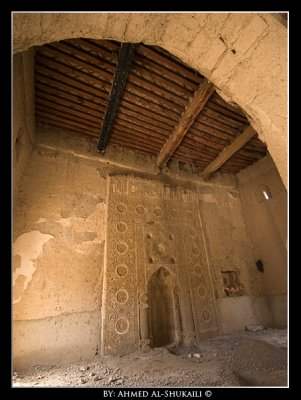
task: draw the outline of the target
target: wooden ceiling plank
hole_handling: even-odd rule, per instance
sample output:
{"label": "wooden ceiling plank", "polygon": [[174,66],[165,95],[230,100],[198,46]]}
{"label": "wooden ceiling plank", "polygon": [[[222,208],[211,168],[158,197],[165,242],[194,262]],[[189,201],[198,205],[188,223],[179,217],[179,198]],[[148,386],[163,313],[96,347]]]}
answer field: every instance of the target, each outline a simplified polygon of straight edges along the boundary
{"label": "wooden ceiling plank", "polygon": [[129,43],[123,43],[121,46],[115,74],[114,77],[105,115],[104,118],[98,144],[98,148],[101,153],[104,153],[105,149],[109,142],[113,125],[118,111],[120,102],[122,97],[128,74],[135,52],[135,48],[133,44]]}
{"label": "wooden ceiling plank", "polygon": [[[201,167],[203,169],[209,164],[207,164],[198,159],[183,157],[184,156],[175,155],[174,157],[173,155],[173,160],[176,160],[182,162],[184,161],[186,163]],[[232,173],[235,172],[235,173],[242,169],[246,168],[248,165],[241,166],[229,165],[229,166],[225,168],[222,170],[223,166],[221,169],[221,172],[228,172]]]}
{"label": "wooden ceiling plank", "polygon": [[[159,104],[167,110],[175,113],[180,115],[184,108],[185,107],[174,102],[167,99],[162,92],[159,94],[155,92],[156,88],[152,87],[154,86],[142,80],[139,80],[131,74],[129,74],[126,90],[130,92],[138,95],[144,98],[148,101]],[[139,81],[139,84],[136,83]]]}
{"label": "wooden ceiling plank", "polygon": [[250,124],[244,131],[241,136],[237,138],[227,147],[221,152],[215,160],[206,167],[203,173],[205,179],[206,179],[214,172],[222,166],[225,162],[251,139],[256,133],[256,132],[252,127]]}
{"label": "wooden ceiling plank", "polygon": [[[203,131],[201,132],[193,128],[192,127],[186,135],[184,140],[188,139],[192,137],[197,140],[201,138],[201,142],[205,143],[206,141],[212,147],[216,148],[220,148],[220,150],[224,147],[232,143],[235,138],[235,137],[230,140],[220,140],[216,137]],[[241,157],[245,159],[251,159],[255,160],[258,156],[262,156],[264,154],[261,152],[259,152],[255,150],[247,150],[249,149],[244,150],[246,145],[245,144],[244,148],[239,151]]]}
{"label": "wooden ceiling plank", "polygon": [[86,39],[82,39],[81,38],[77,39],[72,39],[65,42],[68,45],[70,41],[72,45],[74,42],[75,44],[85,48],[91,51],[94,51],[99,57],[104,58],[111,60],[111,62],[116,62],[116,58],[113,51],[97,45]]}
{"label": "wooden ceiling plank", "polygon": [[117,136],[120,137],[126,138],[128,142],[139,143],[137,142],[144,144],[146,148],[147,147],[151,148],[153,147],[157,150],[159,150],[162,144],[158,139],[151,137],[142,136],[138,134],[133,131],[126,130],[116,124],[116,127],[115,124],[112,133],[112,138]]}
{"label": "wooden ceiling plank", "polygon": [[153,135],[162,139],[163,143],[169,135],[169,132],[153,125],[149,124],[145,121],[137,120],[131,116],[128,116],[124,110],[125,109],[120,109],[118,113],[118,114],[117,118],[122,120],[126,122],[127,123],[134,125],[132,126],[137,126],[137,128],[141,127],[146,130],[144,131],[147,133],[153,133]]}
{"label": "wooden ceiling plank", "polygon": [[50,44],[51,48],[55,48],[58,50],[63,50],[69,53],[77,59],[80,57],[84,60],[81,61],[89,61],[93,65],[102,69],[107,70],[114,73],[116,66],[116,60],[109,51],[105,52],[110,54],[110,57],[104,57],[102,53],[98,52],[96,56],[88,50],[76,45],[69,41],[64,41],[66,42],[52,43]]}
{"label": "wooden ceiling plank", "polygon": [[[54,57],[59,57],[59,58],[63,64],[70,67],[70,63],[69,65],[68,62],[73,64],[71,67],[76,69],[84,73],[87,74],[87,72],[81,71],[79,67],[86,69],[91,73],[95,73],[99,76],[106,79],[109,83],[111,81],[114,73],[115,67],[110,65],[102,65],[99,60],[95,59],[94,63],[98,61],[98,65],[97,66],[90,63],[81,59],[74,54],[70,54],[58,48],[53,47],[53,45],[46,45],[46,47],[40,55],[46,57],[44,53],[50,54],[52,60],[54,60],[53,56]],[[88,59],[94,59],[93,56]],[[56,58],[55,61],[58,62]]]}
{"label": "wooden ceiling plank", "polygon": [[99,122],[99,120],[103,118],[104,112],[100,112],[92,114],[87,112],[76,109],[67,105],[62,104],[45,97],[43,98],[36,96],[37,100],[37,105],[42,105],[63,111],[79,117],[81,117],[89,121]]}
{"label": "wooden ceiling plank", "polygon": [[176,121],[169,119],[166,117],[158,114],[149,110],[144,107],[137,104],[134,104],[132,101],[126,100],[123,98],[121,102],[121,106],[131,110],[138,113],[142,116],[146,116],[153,120],[155,124],[158,124],[159,126],[166,127],[166,129],[173,129],[176,123]]}
{"label": "wooden ceiling plank", "polygon": [[61,72],[51,68],[45,66],[39,65],[37,65],[37,72],[38,72],[45,75],[50,80],[54,78],[55,78],[64,84],[65,83],[63,82],[68,83],[72,86],[73,91],[73,87],[84,91],[91,95],[92,93],[97,96],[101,97],[103,93],[106,97],[108,94],[101,89],[82,81],[79,80],[73,77],[70,77]]}
{"label": "wooden ceiling plank", "polygon": [[113,137],[111,143],[121,145],[130,149],[130,150],[134,150],[133,149],[139,152],[142,152],[156,155],[156,151],[154,149],[150,148],[146,148],[143,146],[136,143],[133,143],[129,144],[129,142],[118,137],[117,139],[115,136],[113,140]]}
{"label": "wooden ceiling plank", "polygon": [[96,117],[101,113],[105,112],[105,107],[101,105],[98,106],[95,104],[90,105],[84,104],[75,98],[69,97],[67,94],[63,97],[61,93],[57,94],[50,93],[41,89],[36,88],[36,98],[48,100],[60,105],[65,105],[63,106],[69,107],[75,110],[81,111],[87,114],[90,114]]}
{"label": "wooden ceiling plank", "polygon": [[[127,81],[127,85],[132,84],[131,88],[134,90],[139,86],[139,90],[147,96],[155,97],[158,101],[162,101],[172,109],[175,109],[181,112],[186,103],[185,99],[175,95],[166,90],[161,85],[161,88],[131,73],[128,77]],[[76,54],[71,55],[63,51],[56,46],[64,47],[69,47],[61,43],[56,44],[46,45],[46,51],[48,54],[60,57],[65,68],[71,66],[65,63],[69,61],[74,64],[72,68],[76,68],[79,66],[99,75],[99,77],[104,77],[110,81],[112,80],[112,76],[115,68],[112,66],[107,66],[111,73],[109,73],[103,69],[98,68],[101,66],[94,66],[76,57]],[[91,78],[98,79],[95,77],[90,75],[83,71],[76,69],[77,72],[73,71],[74,75],[79,75],[85,79],[91,81]],[[89,60],[93,60],[94,63],[98,61],[96,57],[90,57]],[[51,61],[60,62],[52,59]]]}
{"label": "wooden ceiling plank", "polygon": [[248,122],[247,120],[243,122],[235,120],[218,112],[209,108],[206,103],[206,107],[202,110],[202,115],[204,115],[208,117],[209,118],[220,121],[223,124],[236,129],[244,128]]}
{"label": "wooden ceiling plank", "polygon": [[168,101],[172,106],[176,105],[179,109],[186,106],[188,98],[186,100],[183,96],[181,97],[174,92],[172,93],[162,85],[158,86],[155,77],[149,73],[150,78],[145,77],[146,74],[139,76],[135,70],[131,70],[130,78],[128,81],[135,84],[135,85],[148,90],[157,96],[159,96]]}
{"label": "wooden ceiling plank", "polygon": [[258,134],[256,135],[251,139],[249,143],[253,146],[263,150],[264,149],[266,150],[267,149],[267,145],[258,138]]}
{"label": "wooden ceiling plank", "polygon": [[195,120],[194,124],[198,126],[199,125],[205,126],[209,128],[213,129],[217,132],[221,132],[235,137],[243,132],[242,128],[236,129],[238,128],[231,127],[224,124],[222,122],[207,116],[201,113],[200,113],[196,120]]}
{"label": "wooden ceiling plank", "polygon": [[135,102],[135,104],[139,105],[144,108],[155,112],[157,115],[168,118],[175,123],[178,121],[180,114],[165,108],[163,106],[153,102],[151,102],[140,96],[137,92],[133,93],[128,91],[126,87],[124,92],[123,99],[126,100],[130,102]]}
{"label": "wooden ceiling plank", "polygon": [[149,58],[150,59],[161,64],[187,79],[191,80],[199,85],[202,81],[202,78],[193,71],[186,67],[177,63],[169,58],[165,54],[164,56],[160,54],[154,50],[140,43],[137,47],[137,53]]}
{"label": "wooden ceiling plank", "polygon": [[[195,121],[190,130],[194,129],[199,130],[202,134],[207,135],[214,140],[213,137],[217,139],[225,140],[226,143],[232,142],[236,137],[240,136],[241,132],[236,129],[236,134],[230,134],[227,132],[223,131],[219,128],[212,127],[211,125],[206,122]],[[257,142],[253,143],[253,137],[244,147],[247,151],[259,153],[266,153],[266,148],[262,142],[257,143]]]}
{"label": "wooden ceiling plank", "polygon": [[[211,162],[218,156],[219,152],[214,152],[206,150],[208,149],[195,148],[188,146],[181,145],[180,148],[178,148],[174,154],[184,154],[189,155],[190,153],[193,157],[197,157],[196,156],[203,161],[203,160],[207,162],[206,166]],[[254,159],[253,161],[247,160],[237,160],[239,159],[235,160],[234,161],[235,164],[243,166],[250,162],[254,162]]]}
{"label": "wooden ceiling plank", "polygon": [[63,129],[72,133],[76,133],[80,136],[84,135],[83,134],[96,139],[98,138],[98,134],[94,135],[91,131],[83,129],[84,128],[70,127],[70,124],[62,122],[60,122],[52,120],[51,121],[45,117],[37,116],[37,121],[41,121],[42,122],[57,128]]}
{"label": "wooden ceiling plank", "polygon": [[[174,159],[181,162],[184,160],[185,160],[185,163],[190,165],[192,164],[197,167],[200,167],[203,171],[204,167],[204,164],[198,160],[191,160],[184,159],[182,160],[180,158]],[[237,167],[231,166],[233,167],[224,168],[226,169],[221,170],[221,172],[226,173],[232,173],[230,174],[236,173],[243,168]]]}
{"label": "wooden ceiling plank", "polygon": [[[108,79],[112,77],[105,72],[107,71],[103,71],[98,68],[99,65],[93,66],[82,60],[80,60],[76,57],[81,55],[81,50],[78,49],[78,54],[73,53],[72,55],[62,52],[60,48],[71,51],[74,51],[74,47],[68,47],[68,44],[60,43],[55,44],[47,45],[49,50],[54,54],[60,56],[64,59],[68,59],[72,61],[76,64],[78,61],[78,65],[91,70],[91,71],[104,76]],[[162,87],[156,87],[148,82],[142,79],[138,76],[132,76],[130,80],[128,76],[128,82],[132,81],[134,83],[143,87],[149,88],[152,91],[157,91],[164,98],[169,98],[178,103],[184,106],[185,104],[185,99],[168,92],[167,90],[162,89]],[[97,57],[89,55],[86,51],[82,56],[94,63],[101,61]],[[107,67],[111,73],[114,73],[115,67],[107,64]],[[148,78],[153,81],[153,76],[149,73]],[[143,74],[147,75],[147,72]]]}
{"label": "wooden ceiling plank", "polygon": [[96,45],[106,49],[112,52],[116,52],[119,53],[120,49],[121,43],[115,41],[109,40],[90,39],[82,39],[85,41],[93,43]]}
{"label": "wooden ceiling plank", "polygon": [[118,116],[116,119],[116,125],[117,125],[128,131],[132,131],[138,133],[136,134],[140,134],[140,136],[147,137],[152,138],[150,137],[155,137],[160,140],[161,144],[161,146],[164,142],[164,140],[165,138],[160,135],[157,135],[151,131],[146,129],[144,129],[140,126],[134,125],[126,121],[121,120]]}
{"label": "wooden ceiling plank", "polygon": [[91,92],[87,92],[86,87],[84,89],[80,88],[80,82],[78,86],[76,81],[72,80],[72,85],[62,82],[60,79],[64,79],[61,76],[59,80],[58,78],[50,77],[36,70],[36,85],[41,84],[53,89],[56,89],[65,93],[67,93],[78,98],[80,101],[85,100],[89,101],[95,104],[104,103],[102,102],[107,101],[108,96],[106,93],[97,90],[97,96],[95,93],[93,87]]}
{"label": "wooden ceiling plank", "polygon": [[68,106],[69,105],[74,108],[93,115],[98,115],[100,109],[103,113],[105,111],[105,107],[100,104],[95,103],[83,100],[81,100],[76,96],[71,94],[64,91],[54,90],[49,89],[49,87],[44,87],[36,84],[36,90],[35,92],[37,97],[44,98],[57,102],[61,103]]}
{"label": "wooden ceiling plank", "polygon": [[[146,115],[143,115],[140,111],[139,114],[136,110],[128,108],[129,107],[124,106],[124,102],[122,101],[121,100],[120,106],[120,110],[122,113],[132,117],[135,120],[145,122],[153,129],[155,128],[158,132],[162,132],[164,134],[168,133],[169,134],[170,134],[173,128],[160,121],[152,116],[152,118]],[[157,129],[160,128],[161,130]]]}
{"label": "wooden ceiling plank", "polygon": [[213,100],[211,98],[210,100],[207,104],[207,107],[219,113],[220,114],[224,115],[235,121],[238,121],[243,123],[246,124],[248,123],[246,116],[242,116],[242,115],[231,110],[225,107],[220,105]]}
{"label": "wooden ceiling plank", "polygon": [[41,105],[42,104],[36,104],[36,109],[39,110],[52,113],[53,115],[57,115],[63,118],[69,119],[68,117],[72,118],[72,120],[82,123],[83,125],[88,127],[91,128],[99,129],[100,125],[101,125],[101,121],[99,119],[99,123],[94,122],[89,119],[85,119],[81,117],[79,117],[70,113],[67,113],[63,111],[61,111],[54,107]]}
{"label": "wooden ceiling plank", "polygon": [[205,156],[202,152],[193,151],[192,153],[189,149],[183,149],[183,148],[180,150],[175,152],[174,155],[181,156],[191,157],[196,160],[200,160],[205,163],[207,162],[206,166],[208,163],[212,161],[213,157],[209,157],[205,152]]}
{"label": "wooden ceiling plank", "polygon": [[183,90],[183,94],[188,96],[190,98],[197,89],[199,84],[190,81],[166,68],[165,66],[159,65],[147,58],[137,54],[135,58],[135,63],[143,69],[145,69],[155,74],[165,80],[169,84],[175,85],[175,90],[178,90],[179,87]]}
{"label": "wooden ceiling plank", "polygon": [[[222,151],[225,146],[224,145],[212,143],[212,141],[205,140],[204,141],[202,137],[200,141],[197,136],[192,136],[187,134],[185,138],[179,147],[181,148],[182,145],[185,145],[190,146],[191,149],[199,149],[200,154],[204,154],[204,152],[214,156],[215,159],[221,151]],[[243,163],[251,161],[253,162],[258,158],[253,158],[247,157],[243,155],[238,155],[240,156],[237,156]]]}
{"label": "wooden ceiling plank", "polygon": [[173,87],[167,85],[165,80],[160,77],[156,76],[155,74],[151,73],[144,69],[136,66],[131,67],[131,74],[140,79],[140,83],[146,87],[150,88],[162,96],[180,105],[185,106],[189,98],[186,94],[183,97],[183,93],[177,93],[177,89]]}
{"label": "wooden ceiling plank", "polygon": [[162,148],[158,156],[157,161],[157,166],[162,169],[166,164],[176,149],[180,144],[184,137],[187,132],[197,116],[205,105],[215,89],[212,83],[205,79],[193,96],[189,104],[186,108],[180,119],[179,123],[165,144]]}
{"label": "wooden ceiling plank", "polygon": [[236,105],[236,106],[226,102],[216,91],[211,98],[211,102],[212,101],[223,107],[227,108],[229,110],[242,116],[242,117],[246,117],[244,113],[238,105]]}
{"label": "wooden ceiling plank", "polygon": [[[98,90],[100,89],[108,93],[110,89],[111,85],[110,81],[99,78],[102,76],[97,77],[74,67],[65,63],[53,59],[45,56],[37,55],[36,58],[38,68],[41,66],[55,72],[60,73],[69,78],[74,78],[78,83],[78,81],[95,86],[97,85],[99,87]],[[111,74],[111,81],[113,77]]]}
{"label": "wooden ceiling plank", "polygon": [[37,109],[36,111],[36,115],[38,116],[42,116],[46,119],[59,121],[64,123],[68,123],[70,126],[74,126],[88,130],[95,133],[99,134],[99,130],[98,130],[93,127],[91,127],[79,122],[77,122],[72,119],[65,118],[56,114],[54,114],[48,110],[49,111],[45,111]]}

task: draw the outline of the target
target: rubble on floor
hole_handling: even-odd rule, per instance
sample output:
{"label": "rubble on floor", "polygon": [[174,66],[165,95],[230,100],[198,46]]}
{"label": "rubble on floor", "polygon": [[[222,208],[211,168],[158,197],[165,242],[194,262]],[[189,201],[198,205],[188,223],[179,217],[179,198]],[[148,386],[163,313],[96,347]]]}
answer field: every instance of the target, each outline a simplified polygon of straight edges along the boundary
{"label": "rubble on floor", "polygon": [[112,356],[98,357],[92,360],[60,366],[34,366],[27,370],[13,372],[13,387],[140,387],[191,387],[256,386],[287,386],[287,330],[266,329],[254,331],[243,331],[233,334],[206,340],[197,346],[184,347],[170,346],[138,351],[124,356]]}

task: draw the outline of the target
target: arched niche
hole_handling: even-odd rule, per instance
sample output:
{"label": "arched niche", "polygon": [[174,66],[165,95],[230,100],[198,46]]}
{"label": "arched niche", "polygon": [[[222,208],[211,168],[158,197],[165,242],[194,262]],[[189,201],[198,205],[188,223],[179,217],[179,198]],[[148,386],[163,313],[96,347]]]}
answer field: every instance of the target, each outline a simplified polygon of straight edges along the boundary
{"label": "arched niche", "polygon": [[179,309],[179,301],[178,290],[175,279],[170,272],[165,267],[160,267],[152,276],[149,281],[148,288],[149,310],[149,323],[150,343],[151,347],[159,347],[181,342],[180,341],[181,331],[181,321]]}

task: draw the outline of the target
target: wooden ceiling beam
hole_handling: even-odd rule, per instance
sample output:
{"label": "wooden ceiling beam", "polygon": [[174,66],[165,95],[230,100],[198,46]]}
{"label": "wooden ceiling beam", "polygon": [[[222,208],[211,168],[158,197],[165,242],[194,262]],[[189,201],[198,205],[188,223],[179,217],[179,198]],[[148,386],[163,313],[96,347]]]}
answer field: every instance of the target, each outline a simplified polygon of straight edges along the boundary
{"label": "wooden ceiling beam", "polygon": [[106,111],[103,122],[98,144],[98,148],[101,153],[103,153],[110,140],[111,133],[112,129],[119,107],[126,82],[128,73],[135,53],[135,48],[133,44],[129,43],[123,43],[121,46],[115,74],[113,79],[112,88],[110,93]]}
{"label": "wooden ceiling beam", "polygon": [[[182,143],[186,141],[191,138],[206,145],[210,148],[216,150],[222,151],[224,147],[230,145],[237,137],[233,137],[226,140],[220,139],[214,136],[203,131],[198,131],[197,129],[191,128],[185,137]],[[245,159],[251,159],[256,160],[258,156],[261,157],[266,153],[264,152],[260,152],[253,149],[250,151],[247,143],[242,151],[240,149],[238,153],[240,158]]]}
{"label": "wooden ceiling beam", "polygon": [[169,138],[162,148],[158,156],[157,161],[157,166],[161,169],[164,167],[182,141],[185,135],[193,123],[195,119],[203,108],[208,100],[215,90],[213,84],[205,78],[195,93],[182,115],[178,124],[173,132],[169,137]]}
{"label": "wooden ceiling beam", "polygon": [[206,179],[214,172],[218,169],[229,159],[245,145],[256,133],[250,124],[240,136],[235,139],[229,146],[225,147],[215,160],[210,163],[204,170],[203,173],[204,179]]}

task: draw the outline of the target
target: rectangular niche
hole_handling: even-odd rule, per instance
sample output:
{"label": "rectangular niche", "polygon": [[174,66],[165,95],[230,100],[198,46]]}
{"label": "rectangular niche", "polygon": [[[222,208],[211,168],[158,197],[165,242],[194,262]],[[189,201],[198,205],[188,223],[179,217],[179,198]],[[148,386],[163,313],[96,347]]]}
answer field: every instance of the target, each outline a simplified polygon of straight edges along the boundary
{"label": "rectangular niche", "polygon": [[232,297],[241,296],[245,295],[245,291],[244,287],[240,281],[239,276],[239,271],[223,271],[221,272],[223,281],[224,292],[227,297]]}

